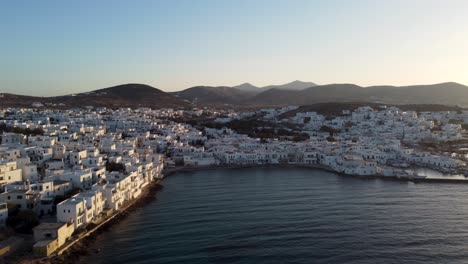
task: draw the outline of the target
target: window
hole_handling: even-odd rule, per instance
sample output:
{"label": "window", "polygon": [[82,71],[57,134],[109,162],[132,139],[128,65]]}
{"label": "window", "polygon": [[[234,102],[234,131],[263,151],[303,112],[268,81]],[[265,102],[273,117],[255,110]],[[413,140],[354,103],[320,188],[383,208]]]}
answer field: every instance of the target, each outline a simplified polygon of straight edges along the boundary
{"label": "window", "polygon": [[22,195],[18,195],[17,198],[18,199],[22,199],[23,198]]}

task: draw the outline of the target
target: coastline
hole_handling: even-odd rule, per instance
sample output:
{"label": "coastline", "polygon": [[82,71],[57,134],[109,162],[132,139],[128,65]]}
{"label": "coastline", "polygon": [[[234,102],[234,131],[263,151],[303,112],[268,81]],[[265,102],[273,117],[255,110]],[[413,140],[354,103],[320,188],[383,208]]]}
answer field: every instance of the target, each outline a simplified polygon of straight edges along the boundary
{"label": "coastline", "polygon": [[296,168],[315,169],[329,172],[334,173],[342,177],[351,177],[361,179],[380,179],[385,180],[406,182],[423,183],[441,183],[464,184],[468,184],[468,179],[445,178],[422,178],[410,176],[394,176],[372,175],[360,175],[348,174],[337,172],[331,168],[327,166],[323,165],[289,164],[252,164],[248,165],[223,165],[211,166],[213,165],[205,166],[188,166],[172,168],[166,168],[164,173],[167,177],[176,173],[181,173],[199,171],[204,171],[222,169],[238,169],[261,168]]}
{"label": "coastline", "polygon": [[150,202],[156,199],[156,193],[164,187],[161,184],[164,178],[175,174],[191,172],[230,169],[228,170],[239,169],[266,168],[273,168],[290,169],[299,168],[319,170],[335,173],[341,177],[350,177],[364,180],[377,179],[403,182],[448,183],[467,184],[468,180],[462,179],[417,178],[390,176],[373,175],[367,176],[346,174],[337,172],[327,166],[321,165],[287,164],[255,164],[251,165],[190,166],[171,168],[167,168],[162,172],[165,176],[154,181],[145,189],[141,196],[130,203],[122,210],[117,212],[106,219],[90,230],[68,243],[65,248],[60,249],[60,253],[52,256],[38,259],[37,258],[19,259],[7,259],[7,261],[19,261],[16,263],[36,263],[40,264],[45,263],[85,263],[86,256],[99,252],[99,249],[91,249],[90,245],[94,244],[98,236],[110,230],[111,226],[122,220],[132,212],[138,208],[144,207]]}
{"label": "coastline", "polygon": [[98,249],[93,249],[89,246],[94,244],[98,236],[110,230],[113,225],[126,218],[132,211],[145,206],[150,202],[156,199],[156,193],[164,187],[160,184],[163,178],[159,178],[147,185],[140,196],[126,205],[125,208],[116,212],[99,223],[86,232],[81,234],[76,238],[70,241],[64,246],[58,250],[59,254],[55,254],[48,257],[38,258],[34,257],[34,255],[17,259],[13,257],[6,259],[6,263],[34,263],[41,264],[52,263],[56,264],[79,263],[83,263],[83,257],[85,257],[93,252],[98,252]]}

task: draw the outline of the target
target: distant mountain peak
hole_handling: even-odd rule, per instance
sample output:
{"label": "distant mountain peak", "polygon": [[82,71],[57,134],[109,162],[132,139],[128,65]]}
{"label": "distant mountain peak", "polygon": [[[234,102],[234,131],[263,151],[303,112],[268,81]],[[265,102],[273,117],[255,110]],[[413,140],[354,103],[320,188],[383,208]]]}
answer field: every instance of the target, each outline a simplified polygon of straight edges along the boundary
{"label": "distant mountain peak", "polygon": [[275,88],[282,90],[301,90],[312,87],[317,86],[315,83],[311,82],[305,82],[298,80],[297,80],[281,85],[271,85],[263,87],[261,88],[264,90]]}
{"label": "distant mountain peak", "polygon": [[310,82],[304,82],[300,80],[297,80],[293,81],[289,84],[298,83],[312,83]]}
{"label": "distant mountain peak", "polygon": [[258,87],[255,86],[247,82],[236,86],[231,87],[237,89],[238,89],[242,91],[257,92],[258,88]]}

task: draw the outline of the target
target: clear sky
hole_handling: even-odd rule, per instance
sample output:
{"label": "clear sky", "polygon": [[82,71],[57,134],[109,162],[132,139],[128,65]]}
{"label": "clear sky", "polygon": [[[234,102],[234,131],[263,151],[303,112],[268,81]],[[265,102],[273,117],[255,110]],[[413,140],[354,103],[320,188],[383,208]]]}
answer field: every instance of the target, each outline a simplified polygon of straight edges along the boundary
{"label": "clear sky", "polygon": [[235,85],[248,82],[259,86],[286,83],[294,80],[311,81],[321,84],[334,83],[354,83],[365,86],[381,84],[398,85],[425,84],[452,81],[468,84],[468,1],[464,0],[323,0],[286,0],[282,1],[268,0],[169,0],[165,1],[149,0],[122,1],[114,0],[85,1],[12,0],[0,2],[0,92],[36,95],[56,95],[87,91],[124,83],[145,83],[166,91],[174,91],[197,85]]}

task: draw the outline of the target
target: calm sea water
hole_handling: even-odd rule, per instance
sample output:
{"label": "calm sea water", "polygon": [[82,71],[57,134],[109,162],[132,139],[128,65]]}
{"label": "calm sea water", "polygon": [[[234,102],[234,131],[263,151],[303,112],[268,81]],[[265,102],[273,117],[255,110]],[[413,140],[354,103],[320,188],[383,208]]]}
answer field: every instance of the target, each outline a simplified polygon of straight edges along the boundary
{"label": "calm sea water", "polygon": [[323,171],[306,169],[244,169],[240,170],[220,170],[178,174],[166,178],[163,183],[164,189],[157,194],[157,200],[138,210],[100,236],[94,245],[102,250],[88,257],[87,262],[96,263],[373,263],[468,263],[468,185],[412,183],[343,177]]}

